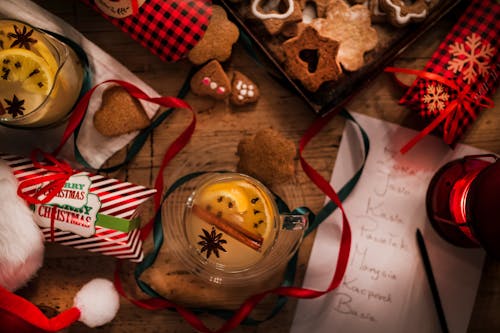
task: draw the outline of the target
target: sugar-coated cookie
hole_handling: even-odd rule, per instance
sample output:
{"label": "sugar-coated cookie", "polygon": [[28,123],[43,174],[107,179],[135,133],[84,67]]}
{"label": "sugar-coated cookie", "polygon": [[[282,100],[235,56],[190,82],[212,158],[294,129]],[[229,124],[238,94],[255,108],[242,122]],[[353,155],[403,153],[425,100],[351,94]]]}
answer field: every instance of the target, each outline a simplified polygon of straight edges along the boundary
{"label": "sugar-coated cookie", "polygon": [[133,97],[121,86],[111,86],[104,91],[102,95],[102,101],[101,105],[94,115],[93,120],[95,129],[103,135],[110,137],[124,134],[145,128],[150,125],[150,121],[141,103],[137,99]]}
{"label": "sugar-coated cookie", "polygon": [[195,45],[188,55],[188,58],[193,64],[200,65],[210,60],[215,59],[221,62],[228,60],[231,54],[233,44],[238,40],[239,32],[237,26],[228,20],[226,12],[222,7],[213,4],[212,9],[212,16],[207,29],[203,37],[198,44]]}
{"label": "sugar-coated cookie", "polygon": [[280,133],[270,128],[258,131],[253,138],[241,140],[238,146],[238,154],[240,158],[237,168],[237,172],[247,174],[259,180],[268,186],[285,183],[294,177],[295,173],[295,165],[294,161],[296,154],[296,148],[294,142],[286,138]]}
{"label": "sugar-coated cookie", "polygon": [[306,89],[312,92],[316,91],[324,82],[337,80],[341,74],[341,69],[336,60],[339,48],[339,42],[328,37],[322,36],[312,26],[306,26],[298,36],[289,39],[283,43],[283,48],[286,58],[284,65],[285,69],[292,78],[299,80]]}
{"label": "sugar-coated cookie", "polygon": [[378,37],[377,32],[371,25],[371,14],[367,7],[360,5],[355,5],[351,7],[342,0],[331,0],[327,8],[327,15],[325,19],[320,18],[312,21],[311,26],[315,28],[321,35],[337,41],[340,43],[337,59],[345,70],[350,71],[355,71],[361,68],[364,64],[364,53],[375,48],[378,42]]}
{"label": "sugar-coated cookie", "polygon": [[196,73],[193,76],[190,82],[191,89],[194,94],[201,96],[208,96],[221,101],[231,94],[231,84],[229,79],[221,65],[217,60],[212,60],[204,66]]}
{"label": "sugar-coated cookie", "polygon": [[280,33],[288,27],[298,22],[302,21],[302,10],[298,0],[287,0],[288,3],[286,7],[287,9],[285,13],[281,13],[280,8],[281,4],[281,0],[273,0],[266,3],[258,1],[252,3],[251,8],[248,15],[250,19],[256,19],[260,20],[267,31],[271,35],[276,35]]}
{"label": "sugar-coated cookie", "polygon": [[234,71],[232,81],[231,89],[230,102],[234,105],[239,106],[253,103],[257,102],[260,96],[260,92],[258,86],[251,80],[245,75],[238,71]]}

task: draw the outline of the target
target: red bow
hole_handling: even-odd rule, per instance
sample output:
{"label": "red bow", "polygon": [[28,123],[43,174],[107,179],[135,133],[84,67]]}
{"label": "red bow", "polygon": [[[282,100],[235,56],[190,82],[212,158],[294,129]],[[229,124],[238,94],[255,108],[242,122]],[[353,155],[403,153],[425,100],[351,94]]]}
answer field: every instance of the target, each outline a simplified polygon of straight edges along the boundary
{"label": "red bow", "polygon": [[409,141],[400,151],[403,154],[409,150],[419,141],[425,136],[435,129],[440,123],[444,121],[443,132],[443,138],[445,143],[450,145],[457,138],[459,127],[459,123],[467,112],[474,121],[477,116],[474,107],[482,107],[491,108],[495,105],[492,100],[484,95],[476,94],[471,94],[469,85],[462,89],[453,81],[434,73],[417,70],[389,67],[384,70],[391,73],[399,73],[412,74],[418,77],[439,82],[454,90],[458,93],[457,98],[449,103],[447,107],[425,128],[416,136]]}
{"label": "red bow", "polygon": [[[60,191],[64,186],[66,182],[75,172],[70,165],[63,161],[59,161],[51,155],[44,152],[38,149],[37,149],[32,152],[31,157],[34,167],[41,170],[46,170],[48,173],[44,173],[37,177],[33,177],[21,182],[18,187],[17,194],[27,202],[30,204],[45,204],[50,202]],[[41,153],[45,160],[53,164],[42,163],[38,161],[37,157],[38,153]],[[33,192],[32,188],[38,186],[40,187]]]}
{"label": "red bow", "polygon": [[[64,186],[66,182],[75,172],[70,165],[63,161],[60,161],[51,155],[37,149],[32,152],[31,157],[34,167],[38,169],[48,171],[37,177],[30,178],[20,183],[18,187],[17,194],[29,204],[45,204],[50,202],[61,190]],[[51,225],[50,229],[51,235],[51,241],[54,242],[55,234],[55,218],[57,210],[57,207],[52,207],[51,214]],[[38,153],[41,153],[45,160],[53,164],[40,163],[37,158]],[[38,189],[32,189],[38,187]]]}

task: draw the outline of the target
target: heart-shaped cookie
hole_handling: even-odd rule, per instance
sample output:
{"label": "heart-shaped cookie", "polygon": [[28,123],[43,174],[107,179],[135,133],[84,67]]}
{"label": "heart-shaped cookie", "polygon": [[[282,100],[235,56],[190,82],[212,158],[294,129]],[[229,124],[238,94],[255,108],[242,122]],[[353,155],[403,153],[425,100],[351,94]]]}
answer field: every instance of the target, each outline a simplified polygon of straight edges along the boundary
{"label": "heart-shaped cookie", "polygon": [[141,103],[137,99],[133,97],[121,86],[112,86],[103,92],[101,105],[94,115],[93,119],[96,130],[105,136],[111,137],[128,133],[145,128],[150,125],[150,121]]}

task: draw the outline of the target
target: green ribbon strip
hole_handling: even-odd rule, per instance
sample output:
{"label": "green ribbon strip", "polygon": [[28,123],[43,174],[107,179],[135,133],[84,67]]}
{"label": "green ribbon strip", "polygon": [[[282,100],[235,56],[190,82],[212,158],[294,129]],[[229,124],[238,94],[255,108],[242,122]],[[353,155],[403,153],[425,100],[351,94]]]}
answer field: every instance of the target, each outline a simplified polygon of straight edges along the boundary
{"label": "green ribbon strip", "polygon": [[[136,266],[134,274],[137,283],[141,290],[152,297],[165,298],[140,279],[141,274],[154,263],[163,244],[164,239],[161,216],[161,207],[154,218],[153,239],[154,246],[152,252],[145,256],[144,260]],[[360,178],[370,149],[370,142],[367,134],[360,124],[344,109],[340,113],[343,117],[352,122],[359,129],[362,136],[364,153],[364,159],[362,164],[358,170],[344,186],[340,190],[338,194],[341,201],[344,201],[352,191]],[[293,214],[309,215],[309,224],[308,228],[305,232],[304,237],[314,230],[329,216],[334,212],[337,207],[333,202],[329,201],[316,215],[307,207],[298,207],[291,212]],[[288,299],[286,296],[279,296],[272,310],[265,318],[260,320],[248,317],[241,323],[244,325],[256,325],[272,318],[284,307]],[[295,280],[296,270],[298,259],[298,252],[288,262],[283,281],[281,286],[292,286]],[[206,172],[196,172],[184,176],[180,178],[169,187],[162,200],[162,206],[168,196],[180,186],[186,182],[205,173]],[[234,312],[229,310],[193,309],[197,313],[206,312],[227,320],[233,316]],[[280,213],[290,213],[289,209],[285,202],[276,195],[276,202]]]}
{"label": "green ribbon strip", "polygon": [[122,232],[127,233],[140,227],[140,218],[134,218],[129,220],[108,215],[99,214],[98,212],[95,225],[101,227]]}
{"label": "green ribbon strip", "polygon": [[[148,138],[155,128],[162,124],[165,119],[172,114],[175,109],[171,108],[161,114],[146,128],[141,131],[132,142],[123,161],[113,166],[98,169],[97,172],[113,172],[118,170],[132,161],[144,145]],[[81,125],[81,124],[75,129],[74,136],[74,151],[76,160],[86,168],[93,169],[93,168],[85,159],[79,150],[77,144],[77,140]],[[189,91],[190,87],[190,79],[195,73],[194,69],[191,69],[186,78],[180,90],[176,96],[181,99],[185,97]]]}

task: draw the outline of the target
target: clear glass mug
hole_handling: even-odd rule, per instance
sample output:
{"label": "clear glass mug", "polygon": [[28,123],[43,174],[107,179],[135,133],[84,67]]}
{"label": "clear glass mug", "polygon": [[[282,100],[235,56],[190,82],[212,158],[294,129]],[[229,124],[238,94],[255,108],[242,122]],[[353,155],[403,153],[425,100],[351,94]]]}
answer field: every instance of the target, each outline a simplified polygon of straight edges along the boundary
{"label": "clear glass mug", "polygon": [[17,128],[39,128],[57,124],[66,118],[72,110],[81,92],[85,70],[77,55],[72,48],[45,32],[19,20],[9,19],[0,19],[0,123],[7,126]]}
{"label": "clear glass mug", "polygon": [[198,177],[171,196],[164,207],[163,218],[166,229],[166,239],[167,247],[186,268],[201,279],[218,285],[231,287],[248,286],[273,277],[283,268],[299,247],[308,224],[307,216],[280,213],[273,194],[260,182],[246,175],[235,173],[209,173]]}

